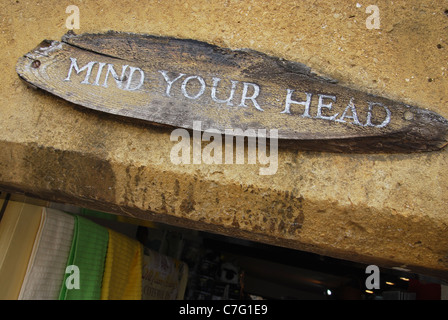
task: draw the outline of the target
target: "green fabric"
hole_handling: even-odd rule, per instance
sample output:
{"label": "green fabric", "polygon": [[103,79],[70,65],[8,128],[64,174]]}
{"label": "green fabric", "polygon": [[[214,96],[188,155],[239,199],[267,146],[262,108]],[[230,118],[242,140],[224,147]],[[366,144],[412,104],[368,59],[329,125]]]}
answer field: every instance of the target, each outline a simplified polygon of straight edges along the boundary
{"label": "green fabric", "polygon": [[112,214],[108,213],[94,210],[83,208],[81,208],[81,213],[86,216],[90,217],[99,218],[107,220],[117,220],[117,217],[119,216]]}
{"label": "green fabric", "polygon": [[78,267],[79,271],[79,289],[74,288],[69,289],[66,284],[67,278],[72,277],[69,281],[73,278],[73,273],[66,273],[62,286],[59,299],[62,300],[99,300],[101,297],[101,288],[105,261],[108,243],[108,229],[80,216],[75,216],[75,222],[74,235],[70,252],[69,257],[67,262],[67,266],[74,265]]}

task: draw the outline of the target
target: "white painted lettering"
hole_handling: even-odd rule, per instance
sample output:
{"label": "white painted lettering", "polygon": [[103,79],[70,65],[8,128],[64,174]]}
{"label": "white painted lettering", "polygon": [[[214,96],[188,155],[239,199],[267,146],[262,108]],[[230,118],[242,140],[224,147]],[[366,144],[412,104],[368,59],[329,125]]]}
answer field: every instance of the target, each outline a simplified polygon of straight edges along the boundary
{"label": "white painted lettering", "polygon": [[230,80],[232,84],[229,96],[226,100],[222,100],[217,98],[216,95],[217,87],[221,79],[219,78],[214,77],[213,80],[213,84],[211,90],[211,97],[213,101],[220,103],[225,103],[229,106],[233,106],[232,100],[234,96],[235,90],[238,83],[238,81],[232,80]]}
{"label": "white painted lettering", "polygon": [[285,109],[280,113],[286,113],[290,114],[291,113],[290,109],[290,105],[292,104],[296,104],[301,105],[305,107],[304,114],[303,112],[302,117],[310,118],[310,114],[309,113],[312,95],[311,93],[306,93],[306,101],[295,101],[291,98],[294,91],[295,90],[287,89],[287,95],[285,105]]}
{"label": "white painted lettering", "polygon": [[[318,94],[317,108],[315,116],[311,109],[313,93],[302,92],[302,98],[296,97],[297,93],[291,89],[286,89],[286,96],[281,114],[295,114],[291,108],[299,106],[303,112],[299,115],[303,118],[320,119],[342,123],[347,123],[366,127],[381,128],[386,127],[391,122],[392,112],[385,104],[368,101],[368,107],[362,107],[360,111],[362,115],[366,114],[366,122],[362,124],[359,118],[357,107],[354,103],[353,96],[341,114],[342,106],[336,95],[324,94]],[[80,68],[76,58],[70,57],[70,65],[67,76],[63,81],[71,81],[73,71],[78,75],[85,71],[85,77],[80,76],[82,84],[90,84],[94,86],[100,86],[102,81],[102,87],[108,88],[109,76],[113,77],[119,90],[136,91],[144,85],[145,77],[145,72],[140,68],[123,64],[120,77],[117,73],[113,64],[94,61],[90,61]],[[263,111],[257,100],[261,91],[258,84],[247,82],[242,82],[243,86],[240,98],[236,97],[239,81],[227,79],[227,88],[220,77],[211,77],[211,94],[205,104],[212,102],[233,106],[235,99],[239,107],[249,107],[251,102],[258,111]],[[204,97],[207,86],[208,79],[197,75],[192,75],[184,78],[184,73],[173,73],[163,70],[159,70],[166,83],[164,90],[167,97],[172,97],[172,88],[175,83],[179,83],[176,90],[180,90],[181,94],[187,99],[194,100]],[[201,163],[201,145],[193,144],[193,163]],[[225,154],[226,162],[233,162],[233,149]],[[92,75],[93,67],[98,64],[97,73],[92,83],[89,82]],[[237,132],[234,136],[245,136],[249,138],[252,132]],[[236,150],[237,163],[243,163],[241,156],[241,150]],[[206,150],[218,153],[212,142]],[[216,158],[211,156],[210,161],[214,162]],[[226,140],[226,145],[231,142],[227,140],[228,133]],[[103,81],[103,70],[106,70]],[[200,128],[195,131],[201,132]],[[210,138],[215,135],[205,137]]]}
{"label": "white painted lettering", "polygon": [[[201,77],[197,76],[188,76],[183,82],[181,88],[182,92],[184,96],[190,99],[198,99],[205,91],[206,86],[205,82]],[[187,93],[187,85],[190,80],[192,80],[194,79],[198,80],[201,86],[197,94],[192,96]]]}
{"label": "white painted lettering", "polygon": [[[260,88],[257,84],[244,82],[243,92],[242,95],[241,102],[239,106],[244,107],[249,107],[245,104],[245,100],[251,100],[253,103],[256,109],[260,111],[264,111],[263,110],[259,105],[256,100],[260,92]],[[253,92],[252,96],[248,97],[247,95],[249,86],[253,87]]]}
{"label": "white painted lettering", "polygon": [[174,82],[175,82],[184,76],[186,74],[180,73],[175,79],[171,80],[169,79],[168,72],[163,70],[161,70],[158,72],[162,74],[164,78],[167,83],[167,87],[165,92],[168,97],[172,96],[170,94],[171,88]]}
{"label": "white painted lettering", "polygon": [[70,57],[71,63],[70,67],[69,68],[68,74],[64,81],[70,81],[70,79],[73,69],[75,69],[75,71],[78,75],[81,71],[87,70],[86,75],[84,79],[81,83],[84,84],[89,84],[89,80],[94,64],[98,62],[94,61],[91,61],[81,68],[79,68],[77,63],[77,59],[75,58]]}
{"label": "white painted lettering", "polygon": [[[376,102],[368,102],[369,106],[368,109],[366,122],[365,126],[371,126],[379,128],[382,128],[386,126],[390,123],[391,117],[391,111],[384,104]],[[372,124],[372,117],[373,107],[375,106],[379,106],[383,108],[385,110],[386,114],[385,118],[382,123],[381,123],[377,125]]]}
{"label": "white painted lettering", "polygon": [[122,72],[120,77],[119,78],[114,68],[113,64],[107,64],[107,69],[104,82],[103,85],[104,88],[108,88],[107,81],[108,83],[109,74],[112,74],[112,76],[114,79],[118,88],[121,89],[122,89],[122,84],[124,80],[125,74],[126,68],[127,70],[128,65],[123,65],[122,68]]}
{"label": "white painted lettering", "polygon": [[106,64],[106,63],[99,62],[98,70],[97,75],[95,81],[92,85],[99,86],[99,83],[101,75],[103,69]]}
{"label": "white painted lettering", "polygon": [[[357,114],[356,107],[353,102],[353,98],[352,98],[339,119],[336,119],[337,122],[341,122],[344,123],[347,121],[343,120],[346,118],[353,119],[353,122],[351,123],[358,125],[363,126],[359,121]],[[350,111],[352,115],[347,115],[347,112]]]}
{"label": "white painted lettering", "polygon": [[[128,80],[126,85],[125,90],[132,91],[134,91],[138,89],[143,85],[144,81],[144,71],[139,68],[130,66],[130,72]],[[133,77],[135,71],[138,71],[140,74],[140,79],[136,82],[136,86],[135,86],[131,88],[131,84]]]}
{"label": "white painted lettering", "polygon": [[322,115],[322,108],[327,108],[325,109],[331,110],[332,108],[332,102],[325,104],[323,103],[323,99],[330,99],[336,102],[336,96],[330,95],[326,95],[321,94],[317,95],[319,96],[318,102],[317,113],[316,118],[321,119],[328,120],[332,121],[335,120],[338,114],[336,114],[332,116],[326,116]]}

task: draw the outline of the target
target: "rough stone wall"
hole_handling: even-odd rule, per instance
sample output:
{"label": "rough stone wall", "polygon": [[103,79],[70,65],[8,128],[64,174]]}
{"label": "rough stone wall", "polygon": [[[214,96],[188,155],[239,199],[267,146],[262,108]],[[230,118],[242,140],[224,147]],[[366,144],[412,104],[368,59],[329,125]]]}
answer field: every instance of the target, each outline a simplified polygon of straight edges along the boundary
{"label": "rough stone wall", "polygon": [[[67,3],[58,1],[18,1],[3,1],[0,5],[0,37],[2,60],[0,95],[0,182],[1,189],[24,192],[47,199],[65,201],[118,213],[236,236],[314,252],[345,259],[407,269],[446,277],[448,269],[448,239],[446,235],[448,219],[448,151],[406,155],[347,155],[280,150],[278,172],[272,176],[260,176],[255,165],[172,165],[169,158],[171,148],[170,131],[86,110],[26,86],[16,75],[15,66],[17,59],[45,39],[59,40],[66,31]],[[102,1],[73,1],[80,11],[80,28],[76,33],[114,30],[195,39],[230,48],[250,48],[278,57],[307,64],[317,72],[338,80],[343,85],[433,110],[448,119],[448,3],[441,1],[237,1]],[[380,9],[380,29],[368,29],[366,7],[373,4]]]}

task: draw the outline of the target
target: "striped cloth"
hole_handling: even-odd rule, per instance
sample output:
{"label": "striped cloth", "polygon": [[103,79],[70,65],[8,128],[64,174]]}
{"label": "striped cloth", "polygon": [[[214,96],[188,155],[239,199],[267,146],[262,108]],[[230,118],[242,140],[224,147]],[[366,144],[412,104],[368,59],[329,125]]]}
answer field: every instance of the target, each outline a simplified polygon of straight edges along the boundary
{"label": "striped cloth", "polygon": [[66,265],[72,243],[75,220],[73,216],[57,210],[47,208],[43,208],[41,223],[37,234],[32,252],[18,299],[23,300],[53,300],[58,299],[64,277]]}
{"label": "striped cloth", "polygon": [[101,297],[102,300],[140,300],[142,295],[142,260],[143,248],[141,243],[124,235],[109,229],[109,241],[102,284]]}
{"label": "striped cloth", "polygon": [[[75,228],[73,240],[69,257],[67,263],[67,267],[74,265],[76,269],[66,274],[61,289],[59,297],[60,300],[99,300],[101,297],[101,290],[105,259],[108,245],[108,229],[80,216],[75,216]],[[79,289],[74,285],[79,282]]]}

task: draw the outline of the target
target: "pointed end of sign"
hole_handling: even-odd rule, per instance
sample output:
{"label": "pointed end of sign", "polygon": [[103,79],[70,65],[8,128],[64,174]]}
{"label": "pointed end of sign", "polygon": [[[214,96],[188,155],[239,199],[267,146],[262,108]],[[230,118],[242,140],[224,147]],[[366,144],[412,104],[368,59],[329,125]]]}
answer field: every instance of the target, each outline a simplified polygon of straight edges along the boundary
{"label": "pointed end of sign", "polygon": [[409,120],[413,120],[414,125],[409,132],[408,137],[416,142],[416,144],[421,146],[422,151],[436,151],[445,148],[448,144],[448,120],[442,116],[432,111],[420,109],[414,107],[410,107],[409,114],[405,113],[405,117],[409,117]]}
{"label": "pointed end of sign", "polygon": [[73,30],[69,30],[61,37],[61,41],[64,42],[65,42],[69,39],[77,36],[75,32]]}

